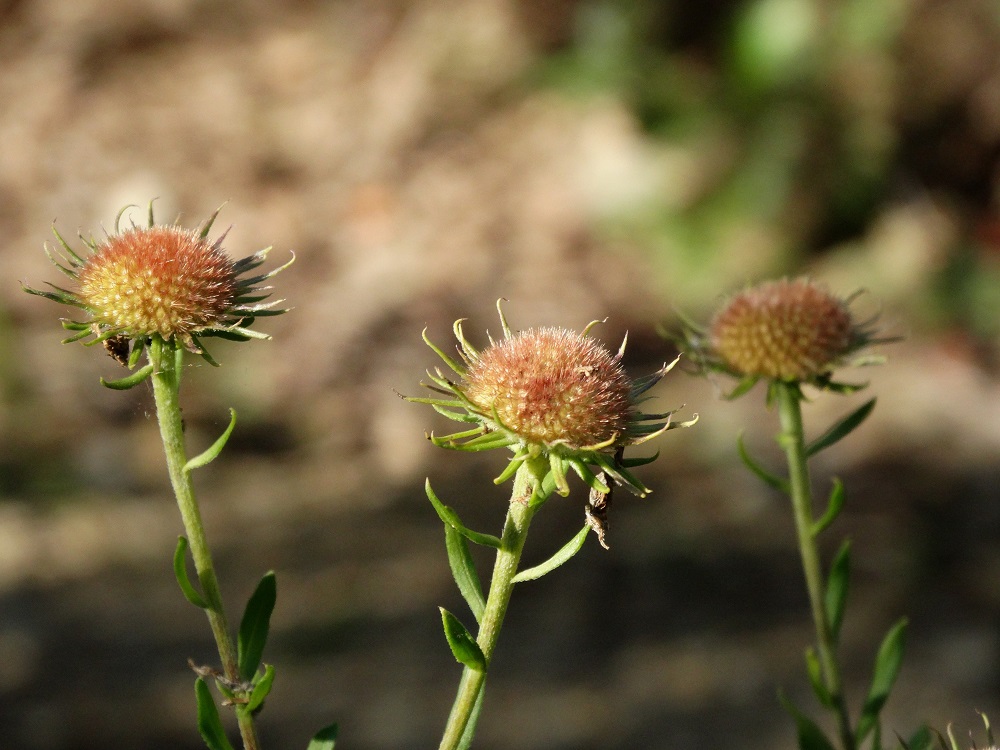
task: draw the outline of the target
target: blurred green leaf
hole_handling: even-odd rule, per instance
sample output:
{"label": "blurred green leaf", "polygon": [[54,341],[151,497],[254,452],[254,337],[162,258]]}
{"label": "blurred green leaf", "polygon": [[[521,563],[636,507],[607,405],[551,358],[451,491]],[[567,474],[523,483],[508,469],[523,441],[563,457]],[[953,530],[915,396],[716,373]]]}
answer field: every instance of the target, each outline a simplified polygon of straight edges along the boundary
{"label": "blurred green leaf", "polygon": [[758,464],[749,453],[745,446],[742,432],[737,439],[737,445],[740,458],[746,467],[761,480],[773,488],[786,493],[789,491],[789,486],[788,481],[771,473]]}
{"label": "blurred green leaf", "polygon": [[486,670],[486,658],[476,641],[462,623],[453,615],[444,608],[440,608],[445,635],[453,654],[458,661],[471,669],[482,672]]}
{"label": "blurred green leaf", "polygon": [[833,523],[839,515],[843,507],[845,497],[845,493],[843,483],[839,478],[833,478],[833,485],[824,514],[821,518],[814,522],[811,528],[811,534],[815,538]]}
{"label": "blurred green leaf", "polygon": [[877,400],[873,398],[868,401],[836,423],[822,435],[807,445],[806,450],[807,456],[812,456],[842,439],[860,425],[871,413]]}
{"label": "blurred green leaf", "polygon": [[240,675],[246,680],[252,680],[260,664],[269,630],[269,622],[276,600],[276,577],[273,571],[269,571],[262,578],[247,604],[239,627],[237,650]]}
{"label": "blurred green leaf", "polygon": [[449,524],[444,525],[449,563],[455,582],[475,617],[477,622],[480,622],[485,608],[485,602],[480,580],[470,553],[466,537],[453,526]]}
{"label": "blurred green leaf", "polygon": [[338,724],[334,723],[318,731],[311,740],[306,750],[334,750],[339,730]]}
{"label": "blurred green leaf", "polygon": [[815,650],[811,647],[806,649],[805,654],[805,658],[808,678],[814,694],[822,705],[830,709],[834,704],[833,699],[824,681],[821,666]]}
{"label": "blurred green leaf", "polygon": [[179,536],[173,559],[173,564],[175,576],[184,596],[191,604],[202,609],[208,609],[208,604],[191,582],[186,568],[186,555],[188,548],[188,540],[183,536]]}
{"label": "blurred green leaf", "polygon": [[850,542],[845,540],[832,562],[825,592],[825,602],[831,635],[835,643],[839,642],[839,637],[845,611],[849,588],[850,562]]}
{"label": "blurred green leaf", "polygon": [[195,686],[197,705],[197,723],[200,734],[210,750],[233,750],[225,734],[214,699],[208,686],[200,676],[196,681]]}
{"label": "blurred green leaf", "polygon": [[861,743],[877,724],[879,714],[887,700],[901,665],[905,641],[905,635],[908,622],[903,617],[888,632],[879,649],[875,662],[871,687],[860,717],[856,733],[857,743]]}
{"label": "blurred green leaf", "polygon": [[799,750],[835,750],[835,748],[815,722],[799,710],[784,693],[779,692],[779,699],[783,707],[792,717],[796,724]]}

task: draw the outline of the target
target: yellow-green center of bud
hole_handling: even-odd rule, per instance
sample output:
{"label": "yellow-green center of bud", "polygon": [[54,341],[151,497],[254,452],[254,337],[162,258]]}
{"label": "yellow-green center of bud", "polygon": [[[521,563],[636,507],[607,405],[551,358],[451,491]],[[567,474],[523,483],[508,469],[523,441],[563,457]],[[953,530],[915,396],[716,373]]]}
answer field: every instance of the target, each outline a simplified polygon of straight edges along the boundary
{"label": "yellow-green center of bud", "polygon": [[596,445],[624,435],[629,422],[631,383],[617,358],[595,340],[562,328],[538,328],[525,331],[496,343],[483,351],[468,370],[463,389],[467,398],[490,419],[495,414],[500,426],[515,434],[523,443],[549,445],[560,443],[575,447]]}
{"label": "yellow-green center of bud", "polygon": [[158,334],[164,339],[196,333],[221,322],[233,301],[237,287],[233,263],[222,250],[194,233],[172,226],[156,226],[149,228],[134,228],[111,237],[89,256],[79,272],[79,299],[91,309],[98,321],[129,336],[143,337]]}
{"label": "yellow-green center of bud", "polygon": [[764,283],[735,295],[715,316],[710,328],[711,346],[726,364],[739,374],[788,381],[806,381],[829,372],[855,343],[855,329],[851,314],[844,302],[807,279],[786,280]]}

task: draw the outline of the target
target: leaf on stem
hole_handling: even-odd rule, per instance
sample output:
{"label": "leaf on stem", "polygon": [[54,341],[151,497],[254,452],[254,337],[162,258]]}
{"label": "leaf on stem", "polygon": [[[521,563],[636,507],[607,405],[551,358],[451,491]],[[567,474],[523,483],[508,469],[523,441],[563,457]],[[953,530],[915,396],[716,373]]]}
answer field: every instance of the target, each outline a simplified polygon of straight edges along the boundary
{"label": "leaf on stem", "polygon": [[782,705],[795,721],[797,729],[798,743],[799,750],[835,750],[832,744],[815,722],[799,710],[783,692],[779,692],[779,699]]}
{"label": "leaf on stem", "polygon": [[850,560],[850,540],[845,540],[838,551],[831,565],[825,592],[825,600],[828,624],[834,643],[838,642],[844,615],[849,588]]}
{"label": "leaf on stem", "polygon": [[245,680],[252,680],[260,664],[269,629],[269,623],[276,599],[276,577],[273,571],[269,571],[262,578],[247,604],[239,627],[237,648],[238,654],[238,666],[240,674]]}
{"label": "leaf on stem", "polygon": [[179,536],[173,559],[173,564],[175,576],[184,596],[191,604],[202,609],[207,609],[209,605],[192,583],[188,575],[186,564],[186,555],[188,548],[188,540],[183,536]]}
{"label": "leaf on stem", "polygon": [[453,654],[458,661],[470,669],[484,673],[486,669],[486,658],[476,641],[462,623],[453,615],[444,608],[439,608],[441,613],[445,635]]}
{"label": "leaf on stem", "polygon": [[485,607],[485,601],[480,580],[471,556],[466,537],[450,524],[444,524],[446,545],[450,567],[455,581],[464,598],[468,604],[479,624]]}
{"label": "leaf on stem", "polygon": [[750,455],[745,446],[743,439],[743,434],[738,435],[737,443],[738,451],[741,459],[745,466],[754,474],[765,483],[774,488],[782,492],[789,493],[789,487],[788,481],[771,473],[759,465]]}
{"label": "leaf on stem", "polygon": [[110,389],[117,390],[127,390],[137,385],[147,379],[153,372],[154,368],[152,364],[148,364],[134,373],[119,379],[111,380],[99,379],[102,385]]}
{"label": "leaf on stem", "polygon": [[253,688],[248,698],[247,703],[240,705],[237,710],[246,715],[251,715],[260,709],[271,689],[276,671],[272,665],[265,665],[264,672],[260,679],[255,681]]}
{"label": "leaf on stem", "polygon": [[221,452],[225,446],[233,431],[236,424],[236,413],[234,409],[230,408],[231,419],[229,425],[219,438],[213,444],[213,445],[199,455],[192,458],[185,464],[184,471],[189,471],[206,465],[216,458]]}
{"label": "leaf on stem", "polygon": [[580,531],[565,545],[550,558],[539,565],[521,571],[513,577],[512,582],[517,583],[537,579],[557,568],[566,562],[579,552],[585,541],[591,524],[586,523]]}
{"label": "leaf on stem", "polygon": [[877,724],[879,714],[887,700],[900,668],[903,654],[906,628],[908,623],[906,618],[901,618],[889,631],[883,641],[876,657],[871,686],[859,719],[856,736],[859,745]]}
{"label": "leaf on stem", "polygon": [[876,403],[876,398],[872,398],[855,410],[837,422],[824,433],[806,446],[806,456],[810,457],[839,441],[860,425],[871,413]]}
{"label": "leaf on stem", "polygon": [[501,548],[502,542],[498,537],[473,531],[469,529],[463,524],[455,511],[441,502],[433,491],[430,484],[429,478],[425,482],[425,490],[426,494],[442,521],[453,528],[465,537],[474,543],[497,549]]}
{"label": "leaf on stem", "polygon": [[233,749],[224,732],[218,711],[209,687],[203,679],[200,677],[196,679],[195,688],[197,704],[197,723],[200,734],[210,750],[233,750]]}
{"label": "leaf on stem", "polygon": [[827,708],[831,708],[835,705],[833,699],[824,681],[822,673],[822,669],[817,655],[815,649],[808,647],[805,652],[805,658],[808,678],[814,694],[822,705]]}
{"label": "leaf on stem", "polygon": [[839,515],[844,505],[845,495],[843,483],[839,478],[833,478],[833,484],[824,515],[813,523],[811,529],[811,534],[814,539],[833,523]]}
{"label": "leaf on stem", "polygon": [[338,724],[334,723],[318,731],[311,740],[306,750],[334,750],[339,730]]}

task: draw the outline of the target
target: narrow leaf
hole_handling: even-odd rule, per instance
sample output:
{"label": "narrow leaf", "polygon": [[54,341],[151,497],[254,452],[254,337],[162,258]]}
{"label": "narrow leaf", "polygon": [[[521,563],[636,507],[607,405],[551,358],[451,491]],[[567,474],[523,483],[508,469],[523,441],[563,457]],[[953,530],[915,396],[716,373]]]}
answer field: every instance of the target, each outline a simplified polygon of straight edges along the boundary
{"label": "narrow leaf", "polygon": [[189,471],[206,465],[216,458],[221,452],[225,446],[233,431],[236,424],[236,414],[235,410],[230,408],[231,419],[229,425],[219,438],[213,444],[213,445],[199,455],[192,458],[185,464],[184,471]]}
{"label": "narrow leaf", "polygon": [[195,687],[197,706],[197,723],[200,734],[210,750],[233,750],[231,745],[227,738],[223,729],[218,711],[209,687],[201,677],[196,680]]}
{"label": "narrow leaf", "polygon": [[825,593],[825,602],[829,628],[835,643],[839,641],[839,637],[845,611],[849,587],[850,561],[850,540],[845,540],[833,560],[827,582]]}
{"label": "narrow leaf", "polygon": [[788,493],[788,481],[769,472],[758,464],[750,455],[745,446],[741,432],[737,440],[737,445],[740,457],[746,467],[761,480],[770,486],[780,491]]}
{"label": "narrow leaf", "polygon": [[263,705],[264,701],[271,689],[276,671],[272,665],[265,665],[265,670],[260,679],[256,681],[246,704],[241,705],[239,710],[246,714],[252,714],[258,710]]}
{"label": "narrow leaf", "polygon": [[824,433],[806,446],[807,457],[815,454],[839,441],[860,425],[871,413],[877,400],[873,398],[837,422]]}
{"label": "narrow leaf", "polygon": [[453,654],[458,661],[471,669],[482,672],[486,670],[486,658],[476,641],[462,623],[453,615],[443,608],[439,608],[441,612],[445,635]]}
{"label": "narrow leaf", "polygon": [[566,562],[579,552],[585,541],[590,528],[590,524],[585,524],[581,530],[565,545],[550,558],[539,565],[523,570],[516,574],[512,580],[516,583],[537,579],[557,568]]}
{"label": "narrow leaf", "polygon": [[814,522],[811,528],[811,533],[814,539],[833,523],[839,515],[844,505],[845,495],[843,482],[838,478],[834,478],[833,484],[824,515],[819,519]]}
{"label": "narrow leaf", "polygon": [[779,699],[782,705],[795,721],[797,729],[798,745],[799,750],[835,750],[833,745],[818,726],[807,716],[800,711],[783,693],[779,693]]}
{"label": "narrow leaf", "polygon": [[441,502],[433,491],[428,478],[425,482],[425,490],[426,494],[442,521],[446,524],[451,526],[464,536],[474,543],[497,549],[501,548],[502,542],[498,537],[473,531],[464,526],[455,511]]}
{"label": "narrow leaf", "polygon": [[311,740],[306,750],[334,750],[339,730],[338,725],[334,723],[318,731]]}
{"label": "narrow leaf", "polygon": [[902,659],[907,623],[906,618],[902,618],[890,630],[882,642],[876,658],[871,687],[860,717],[856,733],[857,740],[860,744],[877,723],[879,714],[887,699],[898,674]]}
{"label": "narrow leaf", "polygon": [[263,577],[248,602],[239,627],[237,651],[239,671],[244,680],[252,680],[260,664],[269,629],[269,623],[276,599],[276,577],[273,571],[269,571]]}
{"label": "narrow leaf", "polygon": [[127,390],[137,385],[145,380],[152,374],[154,369],[152,364],[147,364],[146,366],[131,374],[120,379],[110,380],[100,379],[101,384],[109,389],[118,390]]}
{"label": "narrow leaf", "polygon": [[456,750],[469,750],[471,747],[482,706],[485,689],[485,683],[481,683],[477,697],[463,733]]}
{"label": "narrow leaf", "polygon": [[833,699],[823,679],[822,670],[818,657],[814,649],[810,647],[806,649],[805,657],[807,673],[813,692],[821,704],[830,709],[834,704]]}
{"label": "narrow leaf", "polygon": [[173,564],[175,576],[185,598],[196,607],[207,609],[209,605],[192,583],[188,575],[186,564],[186,555],[188,547],[188,540],[183,536],[179,536],[173,559]]}
{"label": "narrow leaf", "polygon": [[451,525],[445,524],[446,545],[449,562],[454,579],[461,593],[475,616],[477,623],[481,621],[482,615],[485,608],[485,601],[480,580],[470,553],[466,537]]}

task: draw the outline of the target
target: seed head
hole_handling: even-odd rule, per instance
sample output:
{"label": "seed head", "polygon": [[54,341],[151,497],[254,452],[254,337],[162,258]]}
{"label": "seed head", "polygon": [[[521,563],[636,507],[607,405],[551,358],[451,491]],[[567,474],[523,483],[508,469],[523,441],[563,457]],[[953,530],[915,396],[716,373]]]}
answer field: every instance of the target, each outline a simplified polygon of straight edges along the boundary
{"label": "seed head", "polygon": [[709,345],[716,356],[735,374],[785,381],[809,381],[827,374],[865,339],[864,334],[855,324],[847,303],[812,281],[800,279],[765,282],[734,295],[714,317],[709,330]]}
{"label": "seed head", "polygon": [[146,337],[156,333],[167,341],[175,336],[185,337],[224,322],[238,290],[234,264],[217,243],[213,245],[195,233],[173,226],[155,226],[150,228],[133,228],[111,237],[86,259],[79,271],[79,298],[102,322],[130,337]]}
{"label": "seed head", "polygon": [[270,247],[235,262],[222,249],[223,236],[211,243],[207,238],[218,210],[195,232],[173,225],[156,225],[150,203],[147,226],[120,228],[124,208],[115,221],[115,232],[102,241],[80,237],[91,252],[84,255],[77,254],[54,228],[59,247],[45,249],[55,266],[75,283],[72,290],[50,285],[54,291],[40,291],[24,285],[25,291],[83,310],[90,316],[86,321],[63,321],[64,329],[78,332],[66,342],[96,337],[87,344],[103,342],[110,354],[127,366],[133,367],[143,349],[154,337],[201,355],[215,365],[199,340],[212,335],[237,340],[269,337],[250,328],[256,317],[281,314],[286,310],[274,308],[281,300],[268,302],[270,286],[258,286],[288,265],[248,279],[244,274],[264,263]]}
{"label": "seed head", "polygon": [[433,405],[439,412],[457,421],[476,425],[474,429],[442,437],[429,436],[437,446],[472,452],[508,446],[516,454],[497,482],[512,476],[518,465],[526,460],[547,460],[559,492],[568,495],[567,472],[572,468],[596,493],[609,493],[609,486],[590,467],[641,495],[648,491],[628,469],[653,459],[619,459],[623,447],[640,444],[670,429],[694,424],[698,416],[686,422],[672,422],[673,412],[646,415],[637,408],[643,394],[672,369],[674,362],[651,375],[631,381],[621,365],[625,343],[615,355],[587,334],[596,322],[589,324],[582,334],[560,328],[545,327],[512,334],[500,309],[504,338],[479,351],[465,339],[460,319],[454,326],[461,362],[449,356],[425,338],[428,344],[461,379],[458,383],[447,378],[439,369],[428,373],[431,382],[423,384],[443,397],[407,399]]}
{"label": "seed head", "polygon": [[527,330],[490,346],[471,364],[464,381],[464,394],[483,413],[495,418],[494,428],[502,426],[526,442],[549,446],[560,444],[577,447],[613,442],[626,434],[631,412],[630,394],[631,384],[618,358],[593,339],[562,328],[540,328]]}

